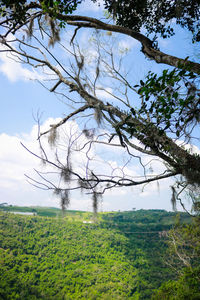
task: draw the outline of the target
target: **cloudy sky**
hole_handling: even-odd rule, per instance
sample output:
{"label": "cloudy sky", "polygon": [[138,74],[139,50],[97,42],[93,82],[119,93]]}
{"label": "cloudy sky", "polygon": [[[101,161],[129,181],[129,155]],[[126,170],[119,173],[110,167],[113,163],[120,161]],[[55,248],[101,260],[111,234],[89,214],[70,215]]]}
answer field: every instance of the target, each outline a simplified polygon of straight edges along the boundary
{"label": "cloudy sky", "polygon": [[[25,66],[10,60],[5,53],[0,53],[0,76],[1,98],[0,123],[0,203],[5,202],[9,204],[25,206],[55,206],[59,207],[59,199],[52,193],[35,188],[28,183],[24,174],[34,177],[34,169],[41,169],[42,167],[39,161],[35,158],[22,147],[21,142],[30,149],[37,152],[37,125],[34,117],[39,113],[43,113],[41,120],[43,128],[47,128],[48,125],[54,123],[67,112],[66,105],[61,102],[52,94],[41,86],[37,81],[39,74],[34,70],[29,69]],[[103,203],[100,206],[100,210],[106,211],[115,210],[129,210],[133,208],[140,209],[162,209],[171,210],[171,194],[170,185],[174,182],[170,179],[166,179],[158,184],[154,183],[145,187],[129,188],[120,188],[106,194],[103,199]],[[187,56],[194,58],[195,54],[193,47],[190,42],[190,37],[188,33],[178,29],[178,33],[175,37],[168,40],[159,40],[160,46],[162,50],[184,58]],[[158,70],[163,66],[158,66],[152,62],[144,59],[143,55],[140,52],[140,45],[130,38],[124,37],[120,42],[120,47],[129,49],[132,54],[135,71],[135,80],[140,76],[144,75],[147,69]],[[92,205],[89,196],[82,196],[75,192],[71,197],[71,202],[70,209],[92,210]],[[99,16],[101,9],[87,0],[80,9],[80,13]],[[84,43],[88,43],[89,35],[87,30],[82,29],[78,36]],[[139,165],[136,161],[127,172],[137,172]],[[110,157],[113,154],[107,149],[107,158],[111,163]],[[80,131],[79,125],[74,120],[74,126]],[[65,128],[66,132],[72,124],[69,122]],[[112,162],[119,166],[120,161]],[[47,151],[51,151],[47,144]],[[102,155],[98,157],[102,160]],[[73,28],[69,28],[68,32]]]}

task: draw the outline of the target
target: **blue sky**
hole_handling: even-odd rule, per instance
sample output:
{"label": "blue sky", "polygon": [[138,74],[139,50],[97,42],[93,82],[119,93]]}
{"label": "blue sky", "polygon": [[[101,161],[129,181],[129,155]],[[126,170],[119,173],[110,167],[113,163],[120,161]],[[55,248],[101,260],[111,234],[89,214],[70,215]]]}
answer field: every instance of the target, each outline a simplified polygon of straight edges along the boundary
{"label": "blue sky", "polygon": [[[55,123],[55,118],[62,117],[68,110],[65,104],[61,102],[52,94],[47,91],[37,82],[29,79],[33,76],[29,71],[26,66],[18,65],[8,60],[0,54],[0,76],[1,98],[0,125],[0,166],[3,171],[0,175],[0,203],[5,202],[18,205],[28,205],[59,206],[59,199],[50,193],[39,190],[27,183],[24,173],[32,175],[34,168],[40,167],[39,162],[23,149],[19,142],[25,143],[32,149],[36,149],[36,137],[37,127],[33,116],[39,111],[42,115],[42,121],[47,124]],[[144,191],[140,188],[118,189],[105,195],[103,203],[101,210],[131,210],[133,207],[138,209],[142,208],[147,209],[154,208],[171,210],[171,191],[169,187],[172,183],[171,179],[160,182],[159,188],[156,183],[145,187]],[[159,39],[159,44],[162,50],[176,56],[183,57],[190,56],[193,60],[198,55],[196,46],[192,45],[190,41],[190,34],[181,29],[177,28],[177,32],[176,36],[166,40]],[[140,51],[138,43],[124,36],[123,39],[124,44],[129,46],[132,56],[131,64],[134,64],[135,72],[135,76],[134,80],[144,75],[149,69],[158,72],[164,67],[146,59]],[[76,209],[91,210],[92,205],[88,196],[83,197],[78,194],[73,194],[70,209]],[[87,1],[80,7],[80,13],[87,15],[100,16],[101,9]],[[88,30],[81,29],[78,34],[80,39],[87,44]]]}

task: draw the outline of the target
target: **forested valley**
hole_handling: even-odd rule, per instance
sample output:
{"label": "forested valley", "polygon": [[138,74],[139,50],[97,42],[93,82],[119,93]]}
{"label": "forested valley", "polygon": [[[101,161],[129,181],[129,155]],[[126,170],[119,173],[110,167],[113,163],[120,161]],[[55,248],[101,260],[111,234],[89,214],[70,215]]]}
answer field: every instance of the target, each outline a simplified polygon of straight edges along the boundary
{"label": "forested valley", "polygon": [[[169,230],[173,228],[177,222],[189,228],[192,224],[190,219],[186,213],[180,213],[177,218],[176,213],[160,210],[144,210],[121,212],[99,213],[94,220],[93,213],[77,211],[70,211],[63,213],[60,209],[48,208],[32,208],[4,207],[4,211],[0,211],[0,299],[137,299],[198,299],[198,273],[195,280],[194,274],[181,284],[180,271],[182,267],[176,263],[176,270],[172,268],[173,260],[169,250]],[[164,283],[164,289],[173,284],[175,289],[184,290],[184,298],[171,297],[162,298],[159,288]],[[35,216],[16,215],[8,211],[34,212]]]}

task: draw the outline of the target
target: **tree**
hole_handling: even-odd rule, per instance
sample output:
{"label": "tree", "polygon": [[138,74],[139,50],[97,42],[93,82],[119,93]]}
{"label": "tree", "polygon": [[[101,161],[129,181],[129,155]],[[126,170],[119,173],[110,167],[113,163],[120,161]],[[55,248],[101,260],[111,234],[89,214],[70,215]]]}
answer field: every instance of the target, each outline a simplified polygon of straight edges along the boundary
{"label": "tree", "polygon": [[[170,0],[158,2],[150,0],[141,1],[135,0],[131,1],[125,0],[117,1],[119,0],[104,0],[104,6],[113,16],[115,18],[118,25],[131,29],[139,33],[142,27],[146,29],[148,34],[159,34],[164,38],[174,35],[174,29],[169,22],[173,20],[178,24],[192,32],[194,41],[199,41],[200,37],[199,29],[200,29],[198,20],[200,16],[199,4],[196,0],[188,1],[168,1]],[[3,17],[6,17],[7,23],[14,29],[15,25],[20,24],[22,25],[30,16],[33,17],[31,10],[42,12],[47,12],[56,18],[62,20],[64,16],[60,16],[59,13],[69,14],[76,10],[79,4],[83,2],[83,0],[65,0],[55,1],[45,0],[31,1],[22,0],[18,1],[8,0],[2,0],[0,3],[0,10],[2,13]],[[90,0],[93,2],[98,3],[98,0]]]}
{"label": "tree", "polygon": [[[68,104],[73,106],[72,111],[58,123],[51,125],[50,129],[39,134],[39,141],[41,149],[41,155],[34,154],[45,163],[58,170],[62,184],[57,185],[49,181],[42,172],[37,172],[43,183],[33,179],[32,183],[44,189],[51,189],[61,196],[63,208],[69,203],[69,190],[82,189],[92,194],[94,210],[97,210],[99,197],[107,190],[116,187],[141,185],[167,178],[177,176],[176,187],[172,186],[173,204],[178,199],[182,203],[179,193],[189,188],[198,192],[200,181],[200,156],[185,149],[183,145],[194,140],[196,127],[199,123],[200,116],[199,85],[200,64],[191,60],[177,57],[162,52],[149,37],[140,32],[142,24],[137,25],[126,23],[129,17],[122,22],[122,17],[126,16],[126,1],[118,2],[114,9],[110,1],[105,1],[108,8],[115,15],[119,25],[113,24],[110,20],[106,23],[92,17],[70,14],[77,6],[80,1],[40,1],[32,2],[20,1],[16,9],[12,1],[2,1],[1,8],[4,15],[0,24],[2,29],[1,38],[2,48],[1,52],[7,52],[12,58],[39,70],[46,74],[45,82],[49,79],[46,86],[50,92],[63,96]],[[164,64],[169,67],[160,74],[148,73],[147,77],[136,84],[132,80],[127,71],[123,69],[122,64],[126,57],[126,49],[117,54],[113,45],[115,32],[131,37],[141,43],[143,55],[159,64]],[[160,19],[147,18],[147,13],[154,3],[150,1],[146,1],[141,13],[146,9],[143,18],[148,35],[154,30],[155,34],[160,33],[165,38],[167,32],[170,36],[173,31],[164,25],[159,27],[159,20],[169,21],[175,16],[177,23],[193,31],[199,15],[199,6],[192,1],[191,7],[188,1],[184,12],[180,1],[181,13],[178,15],[173,3],[167,1],[167,7],[172,6],[172,13],[163,4]],[[94,123],[85,122],[81,132],[73,128],[66,144],[67,152],[65,162],[60,158],[58,148],[55,152],[55,160],[51,160],[48,156],[43,145],[43,135],[49,135],[49,142],[56,148],[59,140],[58,135],[60,127],[71,119],[84,115],[89,119],[92,112],[98,127],[94,130]],[[98,168],[94,169],[92,154],[94,145],[118,148],[126,155],[126,162],[119,168],[105,162],[103,173],[99,173]],[[93,28],[95,33],[92,39],[95,49],[95,58],[89,62],[86,54],[75,40],[77,33],[82,28]],[[162,171],[158,174],[153,171],[148,171],[140,155],[146,155],[153,159],[158,159],[163,165]],[[61,28],[66,26],[77,26],[67,48],[61,41]],[[127,171],[127,167],[134,158],[141,162],[142,170],[139,180]],[[77,152],[84,154],[86,158],[84,162],[84,171],[74,163],[74,158]],[[70,60],[64,63],[57,55],[57,47],[61,47],[70,56]],[[110,97],[109,102],[100,96],[100,90]],[[19,20],[14,13],[22,11],[23,17]],[[103,86],[108,82],[112,86],[112,90]],[[195,39],[198,40],[198,33],[194,33]],[[155,25],[152,30],[151,25],[155,20]],[[157,5],[152,11],[157,11]],[[137,9],[141,7],[137,2]],[[192,16],[189,22],[188,15]],[[54,48],[50,49],[51,44]]]}
{"label": "tree", "polygon": [[[173,281],[165,282],[155,293],[152,299],[198,299],[200,294],[200,277],[199,256],[200,252],[199,241],[200,219],[197,214],[190,224],[181,224],[179,219],[177,223],[173,229],[169,231],[169,258],[170,264],[173,268],[174,272],[178,273],[178,281]],[[198,215],[199,210],[195,211]]]}
{"label": "tree", "polygon": [[130,28],[136,31],[140,31],[143,26],[147,30],[148,34],[160,34],[164,38],[174,35],[174,28],[170,25],[170,21],[175,20],[176,24],[178,24],[192,32],[194,41],[200,41],[199,28],[200,30],[198,19],[199,21],[200,14],[199,5],[198,1],[181,1],[154,1],[150,0],[140,1],[136,0],[132,1],[124,0],[120,1],[114,0],[105,0],[105,7],[110,13],[114,14],[118,25]]}

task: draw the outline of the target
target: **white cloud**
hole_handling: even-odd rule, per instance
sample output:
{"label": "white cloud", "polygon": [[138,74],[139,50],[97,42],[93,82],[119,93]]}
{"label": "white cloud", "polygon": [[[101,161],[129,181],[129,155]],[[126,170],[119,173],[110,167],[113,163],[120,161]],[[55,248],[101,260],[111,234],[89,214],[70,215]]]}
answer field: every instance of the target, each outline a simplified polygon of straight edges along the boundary
{"label": "white cloud", "polygon": [[[25,63],[23,64],[19,55],[19,58],[17,58],[17,54],[13,55],[8,50],[6,53],[7,48],[3,45],[0,45],[0,51],[6,51],[4,52],[0,52],[1,53],[0,60],[0,72],[2,73],[12,82],[20,81],[37,80],[41,81],[47,79],[56,79],[57,77],[53,71],[46,66],[40,67],[35,68],[30,65]],[[60,51],[60,56],[64,62],[64,58],[66,62],[66,57],[68,57],[69,59],[70,53],[63,48],[58,45],[59,49],[57,47],[55,51]],[[57,66],[55,62],[55,67],[61,72],[63,72],[62,68],[57,63]],[[37,55],[40,55],[39,51]]]}
{"label": "white cloud", "polygon": [[[36,73],[36,70],[23,67],[24,66],[11,58],[7,53],[3,52],[2,51],[0,58],[0,63],[1,61],[0,68],[0,72],[2,72],[11,82],[15,82],[19,80],[21,80],[26,81],[32,79],[30,80],[40,79],[41,77],[37,71]],[[3,47],[1,45],[0,49],[4,50],[3,49]]]}
{"label": "white cloud", "polygon": [[[25,173],[31,176],[34,174],[33,169],[41,168],[39,160],[24,149],[21,143],[28,147],[31,151],[36,152],[38,151],[36,140],[37,136],[37,128],[35,125],[32,130],[29,134],[22,134],[18,136],[11,136],[4,133],[0,135],[0,142],[1,146],[0,153],[0,167],[2,171],[0,175],[0,187],[1,193],[0,198],[0,202],[6,202],[14,204],[23,205],[52,205],[51,196],[49,193],[43,193],[39,190],[34,189],[26,180]],[[48,121],[51,123],[52,120]],[[53,203],[55,206],[55,201]]]}
{"label": "white cloud", "polygon": [[[24,175],[26,173],[35,179],[34,169],[41,170],[42,167],[39,160],[26,151],[20,144],[20,141],[31,150],[36,153],[40,153],[36,142],[37,136],[37,126],[34,126],[29,134],[23,134],[16,136],[10,136],[4,133],[0,135],[0,168],[4,171],[0,173],[0,187],[1,193],[0,198],[0,202],[8,202],[9,204],[28,205],[59,206],[60,200],[56,196],[51,193],[37,189],[28,184]],[[156,182],[146,186],[142,193],[142,186],[126,188],[117,188],[105,194],[103,204],[103,210],[126,210],[136,206],[137,209],[144,208],[162,208],[170,210],[171,206],[170,202],[171,192],[169,187],[172,182],[169,178],[159,182],[159,189]],[[89,155],[96,160],[90,163],[91,169],[100,174],[113,171],[116,176],[121,175],[120,169],[123,165],[122,161],[125,161],[125,153],[124,149],[107,147],[102,144],[100,150],[96,155],[93,149]],[[61,135],[59,155],[61,155],[61,160],[66,161],[66,142],[71,133],[75,137],[80,133],[80,129],[75,121],[70,121],[60,132]],[[71,194],[71,202],[70,209],[92,210],[92,204],[90,195],[81,196],[76,192]],[[86,150],[81,151],[77,151],[73,157],[74,166],[79,172],[83,172],[81,165],[87,163],[85,156]],[[131,176],[136,176],[141,175],[138,160],[134,160],[131,164],[124,167],[124,172]],[[49,124],[55,124],[60,119],[48,119],[41,127],[41,132],[49,128]],[[52,159],[54,156],[51,151],[46,138],[44,138],[44,146],[47,147],[47,152]],[[80,142],[84,142],[85,138],[81,135]],[[112,157],[112,159],[108,159],[105,157]],[[156,167],[160,168],[159,163]],[[55,179],[52,175],[51,179]],[[43,170],[48,172],[48,169]],[[117,160],[115,162],[115,155]]]}
{"label": "white cloud", "polygon": [[[0,167],[2,171],[0,174],[0,188],[1,192],[0,197],[0,202],[8,202],[9,204],[28,205],[59,206],[60,200],[50,193],[37,189],[28,183],[24,174],[26,174],[35,179],[35,173],[33,169],[42,170],[41,161],[25,150],[21,144],[22,143],[35,154],[40,154],[37,141],[37,135],[38,127],[34,126],[29,134],[23,134],[16,136],[11,136],[4,133],[0,134],[0,142],[1,146],[0,151]],[[42,132],[48,129],[50,124],[55,124],[61,119],[48,119],[41,127],[41,132]],[[51,159],[54,157],[51,151],[46,138],[43,138],[44,145],[47,149],[47,153]],[[83,208],[86,199],[79,205]],[[77,199],[74,203],[77,209]],[[70,130],[70,127],[68,127],[68,134]],[[47,171],[44,168],[43,171]]]}

